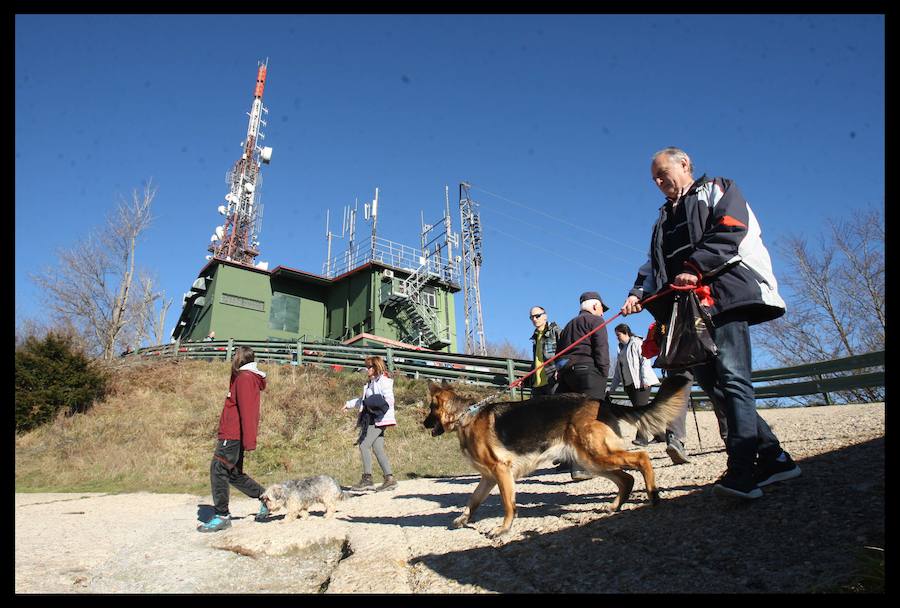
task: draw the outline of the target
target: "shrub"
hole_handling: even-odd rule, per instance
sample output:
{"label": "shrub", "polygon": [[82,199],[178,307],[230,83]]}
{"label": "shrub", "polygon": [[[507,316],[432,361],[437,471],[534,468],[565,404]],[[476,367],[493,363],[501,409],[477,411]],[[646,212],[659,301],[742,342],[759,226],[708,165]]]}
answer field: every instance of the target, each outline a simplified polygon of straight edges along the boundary
{"label": "shrub", "polygon": [[106,394],[107,378],[81,351],[75,348],[71,337],[51,332],[41,339],[30,335],[15,351],[15,411],[17,432],[29,431],[51,420],[61,411],[71,414],[85,411],[95,400],[100,399]]}

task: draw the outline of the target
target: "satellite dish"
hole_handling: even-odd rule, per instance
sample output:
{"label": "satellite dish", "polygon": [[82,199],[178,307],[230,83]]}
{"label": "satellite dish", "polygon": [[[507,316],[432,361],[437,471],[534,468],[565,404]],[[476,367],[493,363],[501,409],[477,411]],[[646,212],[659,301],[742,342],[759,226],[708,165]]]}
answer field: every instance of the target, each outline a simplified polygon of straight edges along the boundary
{"label": "satellite dish", "polygon": [[207,255],[206,254],[205,259],[208,261],[212,259],[212,256],[211,255]]}
{"label": "satellite dish", "polygon": [[225,195],[225,200],[230,203],[236,202],[236,198],[233,193],[229,193]]}
{"label": "satellite dish", "polygon": [[217,226],[215,229],[215,234],[219,240],[222,238],[224,234],[224,227],[222,226]]}
{"label": "satellite dish", "polygon": [[215,242],[220,239],[219,238],[216,234],[212,234],[210,240],[211,242]]}
{"label": "satellite dish", "polygon": [[217,209],[218,211],[221,215],[225,215],[226,211],[226,207],[224,205],[220,205]]}
{"label": "satellite dish", "polygon": [[255,185],[249,182],[245,182],[244,186],[245,190],[249,193],[252,193],[255,189]]}
{"label": "satellite dish", "polygon": [[264,164],[270,164],[273,149],[270,147],[263,147],[260,152],[260,158]]}

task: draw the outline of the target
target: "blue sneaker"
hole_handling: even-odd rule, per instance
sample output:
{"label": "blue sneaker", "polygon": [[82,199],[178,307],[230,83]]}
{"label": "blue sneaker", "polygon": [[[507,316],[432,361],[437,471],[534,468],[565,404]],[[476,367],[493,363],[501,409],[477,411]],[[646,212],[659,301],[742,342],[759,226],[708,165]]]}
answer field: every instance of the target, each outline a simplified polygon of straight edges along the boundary
{"label": "blue sneaker", "polygon": [[197,530],[204,533],[220,531],[231,527],[231,520],[230,515],[219,515],[217,514],[209,521],[198,526]]}
{"label": "blue sneaker", "polygon": [[266,504],[260,501],[260,507],[258,512],[253,519],[258,522],[266,520],[270,514],[270,512]]}

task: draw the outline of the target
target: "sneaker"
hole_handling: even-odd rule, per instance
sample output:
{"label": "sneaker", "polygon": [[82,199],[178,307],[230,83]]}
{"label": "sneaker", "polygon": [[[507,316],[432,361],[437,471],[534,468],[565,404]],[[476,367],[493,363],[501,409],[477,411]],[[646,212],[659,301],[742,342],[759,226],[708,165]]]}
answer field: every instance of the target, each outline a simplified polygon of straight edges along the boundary
{"label": "sneaker", "polygon": [[372,489],[376,486],[375,485],[371,474],[363,474],[360,481],[355,485],[351,486],[350,490],[355,491],[360,491]]}
{"label": "sneaker", "polygon": [[376,488],[376,492],[391,490],[397,487],[398,484],[393,475],[386,475],[384,481],[380,486]]}
{"label": "sneaker", "polygon": [[669,456],[674,464],[684,464],[690,462],[682,442],[673,435],[667,435],[667,443],[666,452]]}
{"label": "sneaker", "polygon": [[777,459],[765,462],[758,462],[754,470],[754,480],[757,486],[762,487],[777,482],[799,477],[801,474],[801,468],[795,463],[787,452],[782,451],[782,453],[778,458],[784,457],[784,460]]}
{"label": "sneaker", "polygon": [[230,515],[220,515],[216,514],[212,519],[205,523],[198,526],[197,530],[204,533],[220,531],[231,527],[231,520]]}
{"label": "sneaker", "polygon": [[260,501],[260,506],[259,510],[253,519],[258,522],[266,520],[270,514],[270,512],[266,504]]}
{"label": "sneaker", "polygon": [[756,499],[762,496],[763,493],[754,481],[752,475],[737,475],[727,470],[726,473],[717,481],[713,487],[713,493],[720,496],[745,499]]}

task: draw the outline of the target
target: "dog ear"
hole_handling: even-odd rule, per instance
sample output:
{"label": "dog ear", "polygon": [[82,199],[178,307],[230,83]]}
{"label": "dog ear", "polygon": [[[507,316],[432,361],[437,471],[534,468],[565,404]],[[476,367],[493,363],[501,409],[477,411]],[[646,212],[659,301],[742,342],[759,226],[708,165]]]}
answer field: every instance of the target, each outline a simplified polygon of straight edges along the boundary
{"label": "dog ear", "polygon": [[442,390],[441,386],[429,381],[428,383],[428,387],[430,395],[434,395]]}
{"label": "dog ear", "polygon": [[450,383],[446,380],[442,380],[441,388],[446,389],[450,389],[452,388]]}

